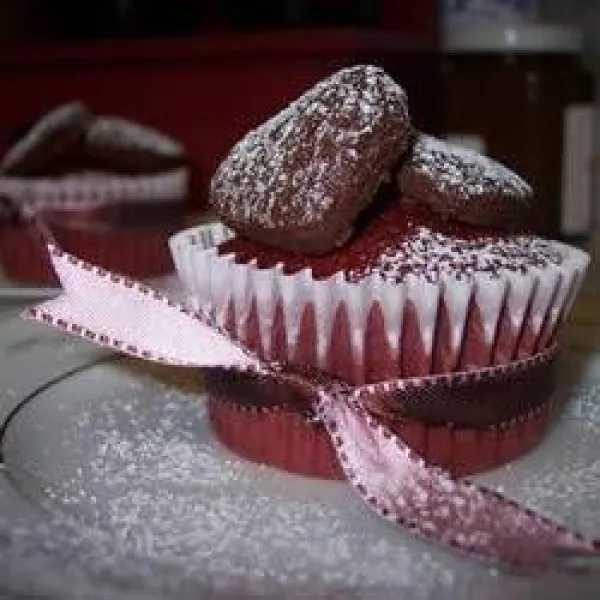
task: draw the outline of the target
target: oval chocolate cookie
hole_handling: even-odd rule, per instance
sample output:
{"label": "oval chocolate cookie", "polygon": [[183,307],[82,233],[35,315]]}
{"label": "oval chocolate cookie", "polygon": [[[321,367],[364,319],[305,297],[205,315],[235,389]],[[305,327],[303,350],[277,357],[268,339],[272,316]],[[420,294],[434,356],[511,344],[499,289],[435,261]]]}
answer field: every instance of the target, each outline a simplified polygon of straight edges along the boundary
{"label": "oval chocolate cookie", "polygon": [[60,164],[67,157],[79,154],[91,115],[85,106],[79,102],[71,102],[59,106],[38,120],[10,149],[4,156],[0,165],[0,171],[3,175],[24,176],[29,176],[52,173],[61,170]]}
{"label": "oval chocolate cookie", "polygon": [[323,254],[343,243],[351,234],[355,218],[372,200],[380,184],[387,176],[392,164],[408,146],[410,127],[406,94],[381,68],[360,65],[341,70],[313,87],[286,108],[240,140],[218,168],[211,182],[209,202],[217,215],[240,235],[274,246],[299,252]]}
{"label": "oval chocolate cookie", "polygon": [[156,173],[183,165],[186,161],[185,151],[182,145],[176,140],[150,127],[136,123],[120,117],[110,116],[98,116],[93,119],[87,131],[85,152],[89,168],[105,171],[132,174],[143,173]]}
{"label": "oval chocolate cookie", "polygon": [[500,163],[476,152],[453,145],[426,134],[419,134],[399,173],[399,184],[403,195],[413,201],[426,204],[437,213],[469,224],[496,225],[518,218],[530,205],[532,194],[531,186],[518,175]]}

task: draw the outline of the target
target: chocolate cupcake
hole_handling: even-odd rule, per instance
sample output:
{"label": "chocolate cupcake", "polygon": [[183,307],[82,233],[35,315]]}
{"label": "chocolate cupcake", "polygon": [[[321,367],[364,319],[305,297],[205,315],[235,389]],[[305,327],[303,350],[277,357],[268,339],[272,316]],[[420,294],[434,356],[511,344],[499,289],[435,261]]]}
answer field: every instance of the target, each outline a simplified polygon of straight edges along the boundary
{"label": "chocolate cupcake", "polygon": [[[443,143],[421,136],[400,159],[400,190],[393,185],[374,191],[364,203],[361,186],[354,186],[352,205],[364,209],[345,222],[350,238],[324,254],[293,251],[274,234],[266,240],[249,239],[244,226],[234,231],[219,223],[181,232],[170,241],[176,266],[192,303],[212,307],[221,326],[265,358],[322,369],[357,386],[382,386],[383,395],[372,409],[429,460],[459,473],[475,472],[502,463],[531,447],[541,436],[552,412],[551,394],[555,339],[587,266],[588,256],[576,249],[514,230],[514,218],[531,201],[532,191],[516,174],[484,157],[446,148]],[[217,434],[227,445],[250,458],[307,474],[332,477],[332,454],[311,415],[275,400],[258,409],[244,401],[242,395],[211,380],[210,410]],[[423,155],[441,144],[443,150],[426,173],[428,179],[403,178],[402,173],[419,170]],[[406,397],[401,404],[385,396],[385,380],[404,379]],[[293,165],[280,156],[273,166],[272,178]],[[269,198],[286,211],[290,195],[282,192]],[[391,164],[374,174],[373,179],[386,180]],[[311,197],[310,178],[300,196]],[[224,209],[224,221],[230,223],[231,206]],[[439,156],[449,156],[447,166]],[[445,176],[454,169],[459,175]]]}
{"label": "chocolate cupcake", "polygon": [[54,274],[47,261],[45,243],[40,237],[40,228],[51,234],[61,247],[107,269],[142,278],[166,274],[172,271],[173,266],[167,243],[168,237],[180,228],[188,195],[189,173],[181,144],[149,128],[118,118],[95,117],[79,102],[60,107],[39,121],[5,156],[0,184],[0,194],[13,209],[0,218],[0,260],[8,276],[15,280],[39,283],[55,283]]}

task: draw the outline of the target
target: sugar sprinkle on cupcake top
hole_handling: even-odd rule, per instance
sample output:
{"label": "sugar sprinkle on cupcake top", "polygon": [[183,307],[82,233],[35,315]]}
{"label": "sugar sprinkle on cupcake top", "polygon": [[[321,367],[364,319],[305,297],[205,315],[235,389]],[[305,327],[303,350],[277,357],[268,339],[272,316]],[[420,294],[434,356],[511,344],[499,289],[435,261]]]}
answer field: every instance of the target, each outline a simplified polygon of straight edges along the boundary
{"label": "sugar sprinkle on cupcake top", "polygon": [[559,248],[551,241],[532,235],[501,232],[492,229],[446,222],[426,208],[405,203],[398,199],[381,212],[344,246],[324,256],[315,257],[268,247],[238,237],[228,240],[219,246],[219,254],[232,254],[242,263],[256,259],[259,267],[268,268],[281,263],[286,273],[294,273],[306,268],[311,269],[313,278],[322,280],[342,271],[348,281],[356,282],[370,276],[378,276],[389,282],[402,282],[410,275],[424,278],[429,281],[436,281],[445,276],[451,276],[457,279],[468,279],[477,273],[500,277],[504,273],[526,273],[535,268],[544,268],[561,264],[563,257]]}
{"label": "sugar sprinkle on cupcake top", "polygon": [[352,281],[357,281],[369,275],[379,275],[387,281],[400,282],[408,275],[423,277],[430,281],[436,281],[443,276],[452,276],[458,279],[467,279],[478,273],[499,276],[503,271],[527,273],[532,268],[544,268],[552,264],[559,265],[562,261],[562,255],[552,243],[541,238],[527,235],[521,235],[502,237],[491,237],[487,236],[467,238],[448,235],[420,225],[410,234],[398,240],[394,240],[375,257],[366,264],[347,273],[347,278]]}

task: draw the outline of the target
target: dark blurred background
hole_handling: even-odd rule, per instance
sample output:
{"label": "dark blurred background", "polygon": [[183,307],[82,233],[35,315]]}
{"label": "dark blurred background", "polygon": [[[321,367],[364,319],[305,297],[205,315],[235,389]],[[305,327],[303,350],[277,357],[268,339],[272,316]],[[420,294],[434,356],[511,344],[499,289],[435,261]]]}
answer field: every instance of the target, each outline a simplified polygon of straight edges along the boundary
{"label": "dark blurred background", "polygon": [[369,26],[378,24],[385,1],[377,0],[254,0],[225,0],[212,2],[193,0],[95,0],[86,3],[73,0],[30,0],[10,2],[4,2],[22,34],[71,40],[104,37],[171,35],[192,34],[217,28],[256,29],[283,27]]}
{"label": "dark blurred background", "polygon": [[57,104],[72,99],[84,100],[94,111],[123,115],[155,126],[183,140],[193,161],[197,208],[200,212],[208,178],[217,163],[234,141],[317,80],[342,66],[361,60],[383,65],[407,89],[416,126],[491,154],[524,174],[537,187],[539,198],[533,224],[540,232],[555,235],[587,235],[594,224],[596,177],[595,142],[598,131],[595,107],[600,1],[518,0],[202,0],[0,0],[0,149],[7,149],[17,130]]}

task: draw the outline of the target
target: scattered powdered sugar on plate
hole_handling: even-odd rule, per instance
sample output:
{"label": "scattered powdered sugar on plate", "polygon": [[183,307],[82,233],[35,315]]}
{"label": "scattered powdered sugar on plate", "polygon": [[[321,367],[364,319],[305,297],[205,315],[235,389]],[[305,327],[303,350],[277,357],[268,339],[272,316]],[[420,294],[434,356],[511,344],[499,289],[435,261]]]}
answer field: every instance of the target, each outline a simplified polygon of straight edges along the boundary
{"label": "scattered powdered sugar on plate", "polygon": [[[396,598],[405,593],[412,598],[518,598],[540,586],[551,593],[571,588],[572,579],[532,580],[503,575],[414,540],[365,509],[350,487],[338,482],[318,482],[247,463],[224,451],[209,431],[197,372],[180,372],[121,360],[89,368],[41,393],[11,422],[4,444],[7,471],[17,490],[49,513],[45,522],[16,524],[0,519],[0,553],[3,565],[2,584],[35,593],[51,591],[68,598],[61,585],[83,597],[111,589],[147,597],[247,597],[251,595],[278,598]],[[571,419],[560,425],[574,441],[569,451],[529,457],[510,468],[490,474],[489,479],[511,495],[525,498],[554,514],[565,517],[563,483],[573,492],[571,509],[578,523],[598,532],[600,524],[592,501],[586,511],[581,502],[599,497],[600,473],[582,469],[589,452],[597,454],[600,424]],[[592,375],[600,380],[600,359]],[[577,589],[585,599],[585,580]]]}
{"label": "scattered powdered sugar on plate", "polygon": [[[74,406],[59,393],[50,392],[27,408],[10,429],[6,440],[7,464],[18,489],[32,495],[56,516],[70,517],[60,543],[73,534],[80,561],[101,579],[104,572],[119,583],[137,578],[142,564],[157,572],[168,567],[168,582],[152,577],[157,589],[184,591],[203,584],[224,592],[240,588],[261,591],[293,590],[384,589],[391,585],[410,588],[415,577],[427,581],[426,592],[453,579],[452,572],[432,559],[413,561],[413,550],[385,524],[365,510],[348,486],[326,482],[318,483],[240,461],[220,448],[207,430],[205,409],[197,394],[178,391],[167,384],[145,383],[114,367],[103,366],[81,375],[81,388],[107,389],[90,402],[82,400]],[[41,443],[32,453],[18,446],[26,432],[35,433]],[[53,429],[60,422],[64,427],[45,444],[43,428],[50,420]],[[96,555],[111,551],[109,539],[118,550],[112,559]],[[356,563],[358,555],[369,558],[369,565]],[[78,534],[73,517],[86,526]],[[358,519],[362,526],[357,532],[349,523]],[[95,541],[84,541],[90,530]],[[399,561],[408,567],[398,572]]]}

